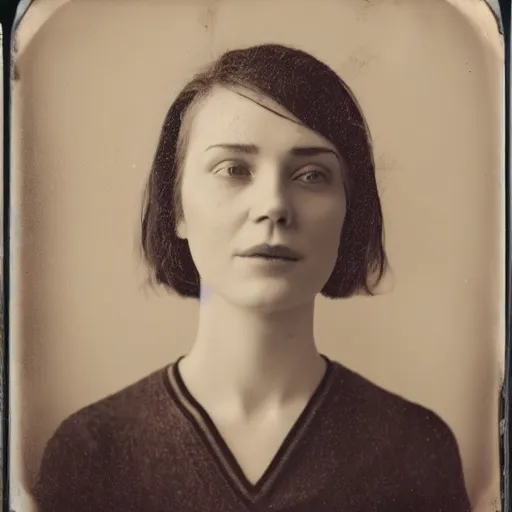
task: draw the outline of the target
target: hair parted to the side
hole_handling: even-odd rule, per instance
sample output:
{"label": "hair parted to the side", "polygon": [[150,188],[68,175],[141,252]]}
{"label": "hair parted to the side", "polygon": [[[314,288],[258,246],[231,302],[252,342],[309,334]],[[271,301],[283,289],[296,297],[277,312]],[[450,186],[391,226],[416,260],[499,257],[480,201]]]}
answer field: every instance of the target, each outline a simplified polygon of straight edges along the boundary
{"label": "hair parted to the side", "polygon": [[186,130],[182,125],[191,106],[203,98],[216,86],[242,86],[263,94],[280,104],[308,127],[326,138],[338,148],[348,167],[347,210],[341,237],[336,265],[321,294],[329,298],[346,298],[363,291],[371,295],[387,269],[387,260],[383,242],[383,218],[375,175],[375,167],[370,133],[361,110],[353,94],[341,78],[326,65],[304,51],[276,44],[266,44],[227,52],[187,84],[170,107],[164,122],[145,193],[142,220],[142,250],[155,282],[176,291],[180,296],[200,298],[200,278],[189,250],[187,241],[179,238],[176,231],[177,222],[182,214],[180,196],[180,168],[186,149]]}

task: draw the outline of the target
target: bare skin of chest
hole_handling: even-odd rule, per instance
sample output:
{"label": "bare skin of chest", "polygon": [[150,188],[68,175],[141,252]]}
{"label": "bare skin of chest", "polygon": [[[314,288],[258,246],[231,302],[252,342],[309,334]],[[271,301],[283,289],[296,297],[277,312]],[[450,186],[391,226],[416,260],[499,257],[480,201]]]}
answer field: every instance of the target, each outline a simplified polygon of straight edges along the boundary
{"label": "bare skin of chest", "polygon": [[212,417],[217,429],[248,480],[254,485],[261,478],[283,444],[306,404],[297,403],[278,411],[267,412],[250,419],[228,419],[225,414]]}

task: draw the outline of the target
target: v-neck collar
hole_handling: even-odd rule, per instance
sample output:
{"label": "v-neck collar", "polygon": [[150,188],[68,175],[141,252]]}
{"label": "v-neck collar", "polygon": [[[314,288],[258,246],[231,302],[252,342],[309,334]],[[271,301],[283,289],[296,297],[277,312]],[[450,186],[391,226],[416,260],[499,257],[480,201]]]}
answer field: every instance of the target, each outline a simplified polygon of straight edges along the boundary
{"label": "v-neck collar", "polygon": [[305,435],[313,419],[325,401],[333,380],[334,365],[326,356],[322,356],[327,364],[325,373],[319,384],[273,457],[270,463],[256,483],[252,483],[246,476],[232,452],[211,418],[207,412],[188,390],[181,376],[179,369],[179,362],[183,359],[183,355],[165,371],[166,386],[175,402],[186,419],[192,426],[213,458],[216,465],[230,486],[241,499],[249,505],[253,505],[265,497],[282,476],[287,462],[296,451],[298,446]]}

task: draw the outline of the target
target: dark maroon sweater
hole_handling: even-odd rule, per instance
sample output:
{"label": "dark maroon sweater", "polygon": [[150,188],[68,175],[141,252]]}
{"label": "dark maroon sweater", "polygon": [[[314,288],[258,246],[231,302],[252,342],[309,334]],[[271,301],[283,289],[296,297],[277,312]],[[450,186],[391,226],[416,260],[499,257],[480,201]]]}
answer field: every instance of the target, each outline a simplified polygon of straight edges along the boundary
{"label": "dark maroon sweater", "polygon": [[458,445],[449,427],[434,413],[384,390],[335,362],[329,362],[326,375],[261,479],[254,486],[247,480],[207,413],[188,392],[180,376],[178,364],[158,371],[119,392],[81,410],[64,421],[47,445],[42,462],[36,496],[40,512],[242,512],[246,511],[303,512],[470,512],[470,507],[464,484]]}

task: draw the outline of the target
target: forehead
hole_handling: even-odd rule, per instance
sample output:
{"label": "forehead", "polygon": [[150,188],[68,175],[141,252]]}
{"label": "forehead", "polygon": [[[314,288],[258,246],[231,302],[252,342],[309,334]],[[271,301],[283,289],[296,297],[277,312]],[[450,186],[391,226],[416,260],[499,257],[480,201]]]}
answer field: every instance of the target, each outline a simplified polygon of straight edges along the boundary
{"label": "forehead", "polygon": [[222,143],[240,143],[255,144],[263,148],[285,149],[289,146],[304,145],[324,146],[337,151],[336,147],[321,135],[302,124],[295,116],[275,101],[257,92],[241,87],[217,87],[192,110],[189,137],[189,145],[197,148]]}

